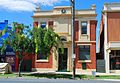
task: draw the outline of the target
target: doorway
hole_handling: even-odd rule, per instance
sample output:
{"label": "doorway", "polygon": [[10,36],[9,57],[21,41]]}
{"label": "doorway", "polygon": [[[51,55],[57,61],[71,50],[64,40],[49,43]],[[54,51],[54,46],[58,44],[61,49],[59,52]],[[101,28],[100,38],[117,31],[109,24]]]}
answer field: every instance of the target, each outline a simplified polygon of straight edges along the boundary
{"label": "doorway", "polygon": [[67,57],[68,53],[68,48],[64,48],[64,52],[62,53],[61,49],[59,49],[59,58],[58,67],[58,71],[64,72],[67,71],[67,59],[68,55]]}

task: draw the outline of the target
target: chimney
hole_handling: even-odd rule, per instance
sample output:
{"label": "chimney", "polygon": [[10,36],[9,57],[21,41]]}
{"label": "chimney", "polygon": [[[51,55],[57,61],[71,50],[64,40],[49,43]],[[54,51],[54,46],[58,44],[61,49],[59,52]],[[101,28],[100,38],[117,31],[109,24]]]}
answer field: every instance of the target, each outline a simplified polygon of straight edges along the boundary
{"label": "chimney", "polygon": [[96,5],[94,3],[91,8],[94,9],[96,9]]}
{"label": "chimney", "polygon": [[36,10],[36,11],[40,11],[40,6],[37,5]]}

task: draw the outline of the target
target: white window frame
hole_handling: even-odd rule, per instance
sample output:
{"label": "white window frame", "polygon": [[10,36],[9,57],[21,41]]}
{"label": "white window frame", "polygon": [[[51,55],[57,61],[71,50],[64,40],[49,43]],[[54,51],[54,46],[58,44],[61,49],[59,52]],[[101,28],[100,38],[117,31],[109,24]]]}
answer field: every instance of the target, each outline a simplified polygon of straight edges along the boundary
{"label": "white window frame", "polygon": [[[87,35],[88,33],[88,21],[81,21],[80,25],[81,27],[81,35]],[[86,34],[82,34],[82,23],[87,23],[87,30]]]}

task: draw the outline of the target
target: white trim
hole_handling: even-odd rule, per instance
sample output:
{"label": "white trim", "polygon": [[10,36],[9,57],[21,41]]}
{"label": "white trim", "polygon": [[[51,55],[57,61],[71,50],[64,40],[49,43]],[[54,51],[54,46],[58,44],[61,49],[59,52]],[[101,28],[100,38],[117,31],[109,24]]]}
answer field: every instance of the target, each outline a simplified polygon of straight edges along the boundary
{"label": "white trim", "polygon": [[110,73],[118,73],[116,74],[120,73],[120,70],[110,70]]}
{"label": "white trim", "polygon": [[113,42],[117,43],[120,43],[120,41],[111,41],[108,43],[115,43]]}
{"label": "white trim", "polygon": [[[89,43],[93,42],[94,43],[95,42],[96,44],[96,41],[84,41],[84,44],[85,43]],[[76,42],[80,43],[78,42],[82,43],[83,41],[74,41]]]}
{"label": "white trim", "polygon": [[107,13],[104,14],[104,21],[105,19],[104,23],[105,21],[104,25],[105,23],[104,32],[104,55],[105,63],[105,67],[106,73],[110,73],[109,68],[110,70],[109,65],[109,52],[107,51],[108,45],[107,40],[108,42],[107,37],[108,37],[107,34],[108,30],[107,32]]}
{"label": "white trim", "polygon": [[39,59],[41,60],[36,60],[36,62],[49,62],[48,58],[47,60],[45,59]]}
{"label": "white trim", "polygon": [[47,71],[50,72],[55,72],[55,69],[53,68],[32,68],[32,71],[36,71],[40,72],[38,71],[46,73]]}
{"label": "white trim", "polygon": [[76,70],[88,72],[86,71],[96,71],[96,69],[85,69],[85,70],[80,68],[76,68]]}
{"label": "white trim", "polygon": [[115,49],[120,49],[120,42],[115,41],[117,42],[112,41],[113,42],[109,41],[111,42],[108,42],[108,50],[110,47],[110,49],[114,48]]}
{"label": "white trim", "polygon": [[78,60],[78,62],[91,62],[91,60]]}
{"label": "white trim", "polygon": [[[90,34],[90,21],[87,19],[81,19],[83,20],[79,20],[79,32],[78,36],[79,34],[79,39],[77,40],[81,41],[81,37],[84,36],[88,36],[89,38]],[[87,22],[87,34],[81,34],[81,29],[82,31],[81,23],[83,22]]]}
{"label": "white trim", "polygon": [[86,75],[84,74],[91,75],[92,75],[92,71],[96,71],[96,69],[85,69],[77,68],[76,70],[76,74],[81,74]]}
{"label": "white trim", "polygon": [[88,20],[87,23],[88,23],[87,26],[87,35],[90,36],[90,20]]}
{"label": "white trim", "polygon": [[81,34],[81,36],[88,36],[88,34]]}
{"label": "white trim", "polygon": [[77,44],[78,46],[81,45],[93,45],[91,44]]}

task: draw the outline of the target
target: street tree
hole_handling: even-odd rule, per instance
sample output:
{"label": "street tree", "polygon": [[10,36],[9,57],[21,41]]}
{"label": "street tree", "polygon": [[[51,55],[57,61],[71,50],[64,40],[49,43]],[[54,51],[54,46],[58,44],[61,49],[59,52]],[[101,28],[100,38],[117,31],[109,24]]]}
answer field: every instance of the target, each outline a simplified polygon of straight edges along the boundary
{"label": "street tree", "polygon": [[20,24],[16,22],[13,22],[12,30],[11,28],[10,30],[6,28],[3,31],[8,33],[9,34],[7,38],[3,40],[3,42],[1,52],[4,52],[6,48],[9,45],[12,49],[13,47],[14,52],[16,53],[16,57],[18,57],[19,61],[19,67],[18,69],[19,73],[19,77],[21,77],[21,66],[24,59],[24,57],[26,53],[29,54],[34,53],[34,55],[38,55],[40,53],[47,55],[49,58],[49,56],[51,52],[52,49],[54,53],[55,52],[60,48],[62,49],[62,53],[64,50],[62,48],[63,48],[63,44],[59,35],[54,32],[51,28],[44,28],[38,27],[34,27],[31,29],[27,26],[23,25],[25,24]]}
{"label": "street tree", "polygon": [[21,77],[21,65],[24,59],[24,57],[26,53],[29,54],[34,53],[35,48],[35,44],[33,40],[34,40],[32,36],[31,31],[28,26],[26,26],[23,24],[18,24],[17,22],[13,22],[12,30],[11,28],[10,30],[5,28],[7,30],[2,30],[5,31],[8,33],[8,37],[5,39],[3,39],[3,42],[1,51],[4,52],[7,46],[9,46],[13,49],[16,54],[16,56],[19,60],[19,68],[18,69],[19,73],[19,77]]}
{"label": "street tree", "polygon": [[51,52],[51,49],[55,54],[56,50],[57,52],[59,48],[62,50],[62,54],[64,50],[63,49],[63,44],[59,35],[54,32],[53,29],[49,28],[34,27],[32,33],[33,31],[33,36],[35,44],[35,53],[37,54],[42,53],[40,54],[44,54],[48,56],[49,56]]}

